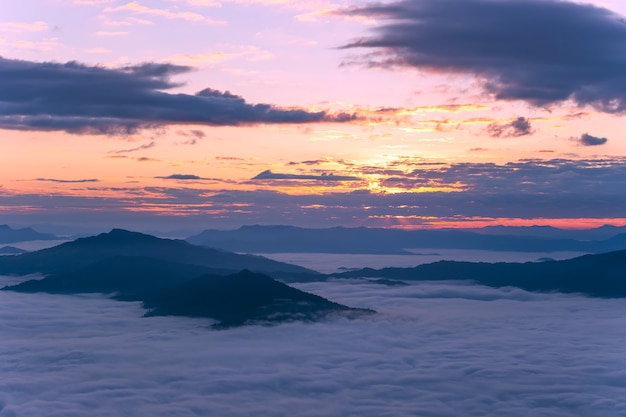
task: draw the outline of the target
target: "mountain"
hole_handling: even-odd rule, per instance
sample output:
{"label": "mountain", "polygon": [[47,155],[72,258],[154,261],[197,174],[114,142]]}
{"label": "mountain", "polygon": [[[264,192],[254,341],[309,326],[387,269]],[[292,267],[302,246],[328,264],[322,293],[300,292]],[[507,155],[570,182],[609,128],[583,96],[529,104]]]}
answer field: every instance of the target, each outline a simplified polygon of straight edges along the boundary
{"label": "mountain", "polygon": [[50,248],[11,257],[0,257],[0,274],[16,274],[21,275],[38,272],[46,274],[58,274],[84,267],[111,257],[124,256],[146,257],[165,261],[202,266],[228,273],[236,272],[245,269],[272,274],[278,278],[309,277],[319,275],[317,272],[301,267],[280,262],[257,256],[237,254],[220,250],[197,246],[181,240],[163,239],[140,233],[113,228],[111,232],[72,241]]}
{"label": "mountain", "polygon": [[116,293],[115,298],[131,301],[141,301],[162,291],[205,274],[219,272],[203,266],[184,264],[145,257],[117,256],[95,262],[87,266],[64,272],[50,275],[42,279],[26,281],[12,286],[4,287],[4,290],[33,293],[40,292],[63,294],[90,293]]}
{"label": "mountain", "polygon": [[15,255],[20,254],[28,252],[26,251],[16,247],[10,246],[2,246],[4,247],[0,247],[0,255]]}
{"label": "mountain", "polygon": [[438,229],[404,230],[360,227],[356,228],[348,228],[338,227],[319,229],[302,228],[290,226],[255,226],[242,226],[235,230],[206,230],[197,235],[191,236],[185,239],[194,244],[219,248],[230,251],[252,253],[335,253],[358,254],[409,254],[408,249],[461,249],[532,252],[573,251],[597,253],[616,250],[626,249],[626,234],[618,234],[622,229],[608,226],[598,229],[597,236],[612,236],[603,240],[579,240],[571,238],[563,238],[558,236],[575,236],[566,231],[549,227],[531,227],[527,228],[497,227],[470,230]]}
{"label": "mountain", "polygon": [[593,255],[587,255],[567,260],[557,261],[519,263],[481,263],[442,261],[410,268],[386,268],[378,270],[368,268],[330,275],[335,278],[381,278],[407,281],[452,280],[471,280],[481,284],[493,287],[515,286],[528,291],[575,293],[583,293],[590,296],[611,298],[626,297],[626,250]]}
{"label": "mountain", "polygon": [[614,236],[608,239],[602,241],[590,242],[590,245],[595,249],[594,252],[600,252],[617,251],[626,248],[626,233],[622,233]]}
{"label": "mountain", "polygon": [[0,225],[0,243],[12,243],[28,241],[39,240],[55,240],[60,239],[56,236],[51,234],[43,233],[38,232],[30,228],[13,229],[7,225]]}
{"label": "mountain", "polygon": [[333,314],[353,317],[374,311],[351,308],[291,287],[268,276],[244,270],[232,275],[217,275],[207,268],[202,266],[182,264],[142,257],[112,257],[72,271],[51,275],[39,280],[26,281],[19,284],[2,288],[2,290],[31,293],[40,292],[63,294],[96,293],[113,294],[115,299],[129,301],[142,301],[148,316],[161,315],[171,315],[212,318],[219,321],[216,328],[226,328],[252,324],[275,324],[294,321],[317,321]]}
{"label": "mountain", "polygon": [[218,230],[207,230],[186,240],[195,244],[238,252],[259,253],[301,252],[367,254],[409,254],[408,249],[428,248],[437,249],[477,249],[503,251],[547,252],[557,250],[586,251],[588,247],[586,243],[570,239],[556,239],[484,234],[459,230],[404,230],[360,227],[356,228],[337,227],[321,229],[312,229],[287,226],[257,226],[244,226],[238,229],[226,231]]}
{"label": "mountain", "polygon": [[626,226],[619,226],[605,225],[600,227],[589,229],[561,229],[549,226],[488,226],[481,228],[477,228],[463,229],[466,231],[482,234],[502,235],[513,236],[523,236],[537,238],[560,239],[570,239],[582,241],[603,240],[609,239],[619,234],[626,233]]}
{"label": "mountain", "polygon": [[185,283],[144,303],[145,307],[149,309],[148,316],[161,315],[178,315],[194,317],[208,317],[221,321],[214,327],[223,328],[239,326],[246,324],[276,324],[284,322],[299,321],[314,322],[333,314],[338,314],[352,317],[374,312],[371,310],[355,309],[330,301],[322,297],[299,290],[261,274],[256,274],[246,270],[233,275],[225,276],[206,275]]}
{"label": "mountain", "polygon": [[[324,229],[312,229],[289,226],[244,226],[235,230],[206,230],[199,234],[190,237],[185,240],[195,244],[227,250],[250,253],[329,253],[372,254],[409,254],[397,240],[397,231],[380,229],[354,228],[337,227]],[[389,237],[381,240],[374,235],[385,234]]]}

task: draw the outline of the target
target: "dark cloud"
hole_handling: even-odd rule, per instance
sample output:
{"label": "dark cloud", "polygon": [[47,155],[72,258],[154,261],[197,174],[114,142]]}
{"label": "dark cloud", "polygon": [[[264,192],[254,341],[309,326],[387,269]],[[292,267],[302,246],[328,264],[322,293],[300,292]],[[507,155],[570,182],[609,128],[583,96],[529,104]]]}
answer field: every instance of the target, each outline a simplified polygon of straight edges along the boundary
{"label": "dark cloud", "polygon": [[181,131],[177,132],[179,134],[183,136],[189,137],[190,138],[179,144],[188,145],[194,145],[198,143],[198,141],[206,137],[206,135],[203,131],[195,129],[193,129],[186,132],[185,131]]}
{"label": "dark cloud", "polygon": [[63,179],[45,178],[38,178],[35,180],[40,181],[48,182],[65,183],[90,183],[99,182],[99,180],[97,179],[87,179],[67,180]]}
{"label": "dark cloud", "polygon": [[287,174],[275,173],[269,170],[267,170],[262,172],[256,176],[251,179],[254,180],[309,180],[332,181],[353,181],[360,180],[362,179],[357,177],[351,176],[346,176],[330,174],[324,173],[320,175]]}
{"label": "dark cloud", "polygon": [[348,44],[342,48],[375,48],[376,52],[354,59],[367,65],[391,67],[414,67],[429,71],[472,74],[482,80],[485,90],[501,100],[522,100],[537,106],[543,106],[571,99],[581,106],[589,104],[604,112],[622,112],[626,110],[626,24],[624,18],[604,8],[568,1],[546,0],[442,0],[434,1],[407,0],[350,9],[341,14],[368,16],[383,22],[371,35]]}
{"label": "dark cloud", "polygon": [[624,361],[623,300],[596,300],[574,295],[532,294],[513,288],[494,289],[460,283],[422,283],[396,288],[354,281],[299,284],[300,288],[346,304],[377,309],[379,314],[366,320],[337,320],[312,324],[290,324],[274,327],[252,326],[220,332],[209,330],[210,320],[175,317],[144,318],[140,304],[115,301],[96,294],[77,296],[0,292],[0,330],[3,338],[0,347],[0,416],[8,416],[68,416],[186,416],[359,417],[404,416],[470,417],[505,415],[511,417],[621,416],[626,408],[623,383],[626,376]]}
{"label": "dark cloud", "polygon": [[344,113],[310,112],[303,109],[284,109],[268,104],[249,104],[240,96],[207,88],[194,95],[164,92],[181,85],[170,80],[172,76],[189,72],[192,68],[178,65],[150,63],[113,69],[70,62],[64,64],[48,62],[41,63],[0,58],[0,128],[24,130],[61,130],[78,134],[111,134],[127,135],[144,128],[151,128],[168,124],[200,124],[214,126],[232,126],[265,124],[332,122],[346,122],[354,119],[354,115]]}
{"label": "dark cloud", "polygon": [[320,165],[327,161],[317,159],[319,160],[307,160],[298,162],[292,161],[288,163],[289,166],[300,165],[307,165],[309,166]]}
{"label": "dark cloud", "polygon": [[148,149],[153,148],[156,144],[154,141],[150,142],[150,143],[138,146],[133,148],[120,150],[112,151],[109,153],[119,154],[130,153],[134,152]]}
{"label": "dark cloud", "polygon": [[608,140],[607,138],[603,137],[596,137],[585,133],[581,135],[581,137],[577,139],[578,143],[584,146],[597,146],[605,144]]}
{"label": "dark cloud", "polygon": [[492,123],[487,126],[487,132],[492,137],[517,137],[530,135],[534,132],[531,125],[530,120],[524,117],[519,117],[510,122],[500,124],[496,123]]}
{"label": "dark cloud", "polygon": [[189,131],[189,134],[196,138],[201,139],[199,138],[204,138],[206,135],[203,131],[195,129]]}
{"label": "dark cloud", "polygon": [[171,174],[173,175],[165,176],[158,176],[154,178],[164,179],[185,180],[202,180],[203,178],[196,175],[186,174]]}

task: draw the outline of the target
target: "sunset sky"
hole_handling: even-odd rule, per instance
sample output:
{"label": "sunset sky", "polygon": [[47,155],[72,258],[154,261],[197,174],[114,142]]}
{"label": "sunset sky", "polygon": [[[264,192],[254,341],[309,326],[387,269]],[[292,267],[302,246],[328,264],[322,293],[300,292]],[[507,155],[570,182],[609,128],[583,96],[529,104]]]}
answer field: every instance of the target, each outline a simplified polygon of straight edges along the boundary
{"label": "sunset sky", "polygon": [[426,0],[373,2],[352,0],[25,0],[3,8],[0,21],[0,223],[15,225],[57,224],[78,227],[150,229],[233,228],[247,224],[286,224],[311,227],[345,226],[396,227],[475,227],[493,224],[546,225],[575,228],[626,224],[626,141],[624,136],[626,97],[626,2],[618,0],[583,2],[544,0]]}

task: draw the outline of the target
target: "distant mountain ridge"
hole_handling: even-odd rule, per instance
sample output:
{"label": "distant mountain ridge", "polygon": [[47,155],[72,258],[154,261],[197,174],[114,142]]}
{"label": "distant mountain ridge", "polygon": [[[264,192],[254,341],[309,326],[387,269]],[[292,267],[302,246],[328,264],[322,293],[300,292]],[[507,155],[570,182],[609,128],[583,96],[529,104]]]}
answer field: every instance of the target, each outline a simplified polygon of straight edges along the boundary
{"label": "distant mountain ridge", "polygon": [[45,233],[41,233],[36,231],[31,228],[14,229],[7,225],[0,225],[0,244],[9,243],[13,243],[37,240],[56,240],[60,238],[51,234]]}
{"label": "distant mountain ridge", "polygon": [[[232,230],[206,230],[185,240],[195,244],[232,251],[250,253],[302,253],[306,252],[360,254],[409,254],[408,249],[462,249],[502,251],[537,252],[572,251],[596,253],[626,249],[626,233],[620,233],[622,228],[607,227],[597,231],[597,236],[611,236],[603,240],[578,240],[570,238],[547,237],[565,235],[567,231],[551,228],[497,228],[476,230],[436,229],[408,230],[373,228],[348,228],[338,227],[319,229],[312,229],[289,226],[266,226],[254,225]],[[612,235],[607,230],[612,230],[616,233]],[[508,231],[519,235],[506,234]],[[534,237],[533,230],[538,234]]]}
{"label": "distant mountain ridge", "polygon": [[10,246],[4,246],[0,247],[0,255],[15,255],[20,254],[28,252],[26,251],[16,247]]}
{"label": "distant mountain ridge", "polygon": [[571,239],[581,241],[604,240],[609,239],[617,235],[626,233],[626,226],[621,226],[605,225],[590,229],[561,229],[550,226],[488,226],[481,228],[470,228],[462,230],[480,234],[517,236],[523,236],[537,238],[560,239]]}
{"label": "distant mountain ridge", "polygon": [[529,291],[573,293],[581,293],[596,297],[618,298],[626,297],[626,250],[600,254],[586,255],[567,260],[519,263],[482,263],[443,261],[421,265],[411,268],[391,268],[375,269],[367,268],[329,275],[332,278],[374,278],[407,281],[469,280],[492,287],[514,286]]}

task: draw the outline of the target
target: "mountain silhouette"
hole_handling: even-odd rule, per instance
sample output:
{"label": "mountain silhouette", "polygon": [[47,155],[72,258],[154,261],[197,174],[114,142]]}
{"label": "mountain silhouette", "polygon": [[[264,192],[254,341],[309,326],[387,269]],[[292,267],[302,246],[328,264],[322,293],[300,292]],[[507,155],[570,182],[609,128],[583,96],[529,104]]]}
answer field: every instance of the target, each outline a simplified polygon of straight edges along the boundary
{"label": "mountain silhouette", "polygon": [[10,246],[2,246],[4,247],[0,247],[0,255],[15,255],[20,254],[28,252],[26,251],[16,247]]}
{"label": "mountain silhouette", "polygon": [[262,274],[258,274],[245,270],[236,274],[225,276],[206,275],[194,279],[144,302],[144,307],[149,308],[148,316],[161,315],[178,315],[194,317],[208,317],[221,321],[214,327],[223,328],[239,326],[246,324],[275,324],[294,321],[312,322],[322,319],[331,314],[340,314],[351,317],[374,312],[370,310],[351,308],[328,300],[322,297],[296,289]]}
{"label": "mountain silhouette", "polygon": [[39,240],[55,240],[60,239],[56,236],[51,234],[37,232],[31,228],[13,229],[7,225],[0,225],[0,243],[12,243],[28,241]]}
{"label": "mountain silhouette", "polygon": [[183,240],[163,239],[145,234],[118,229],[95,236],[77,239],[54,247],[10,257],[0,257],[0,274],[13,274],[22,275],[31,273],[58,274],[71,271],[115,256],[132,256],[147,257],[165,261],[202,266],[228,273],[237,272],[244,269],[271,274],[279,278],[310,276],[320,275],[316,272],[302,267],[280,262],[257,256],[239,254],[193,245]]}
{"label": "mountain silhouette", "polygon": [[203,266],[185,264],[166,261],[145,257],[117,256],[92,263],[92,264],[65,272],[50,275],[42,279],[25,281],[2,289],[23,292],[40,292],[64,294],[89,293],[115,293],[115,298],[131,301],[141,301],[164,290],[175,286],[204,274],[219,272]]}
{"label": "mountain silhouette", "polygon": [[353,270],[329,275],[335,278],[378,278],[409,281],[469,280],[492,287],[514,286],[529,291],[575,293],[582,293],[590,296],[611,298],[626,297],[626,250],[600,254],[588,255],[566,260],[556,261],[517,263],[482,263],[442,261],[410,268],[393,268]]}
{"label": "mountain silhouette", "polygon": [[142,301],[148,316],[169,315],[210,318],[219,321],[213,327],[226,328],[254,324],[279,324],[285,322],[300,321],[311,322],[320,320],[332,314],[353,317],[374,312],[370,310],[351,308],[289,286],[263,274],[254,273],[247,270],[228,275],[217,275],[210,269],[202,266],[182,264],[142,257],[112,257],[72,271],[51,275],[39,280],[31,280],[2,288],[2,290],[31,293],[40,292],[63,294],[96,293],[112,294],[115,299],[126,301]]}

